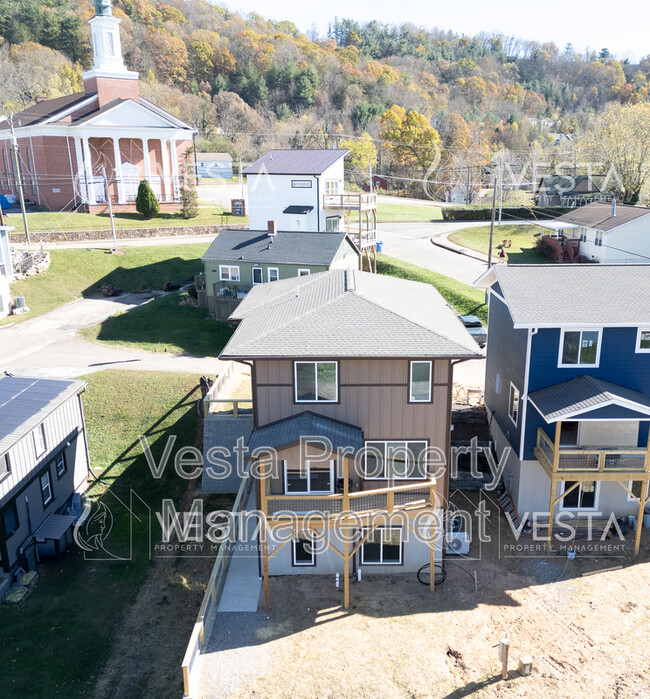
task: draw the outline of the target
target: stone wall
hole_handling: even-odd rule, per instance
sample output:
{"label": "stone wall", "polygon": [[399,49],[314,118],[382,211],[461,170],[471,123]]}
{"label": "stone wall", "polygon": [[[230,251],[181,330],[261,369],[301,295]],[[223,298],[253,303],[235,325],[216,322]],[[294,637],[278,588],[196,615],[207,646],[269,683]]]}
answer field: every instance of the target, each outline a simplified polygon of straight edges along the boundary
{"label": "stone wall", "polygon": [[[128,229],[117,229],[117,239],[133,239],[146,238],[212,235],[216,236],[223,228],[238,229],[247,229],[246,225],[230,225],[183,226]],[[112,241],[112,234],[110,229],[106,230],[80,231],[50,231],[42,242],[47,243],[64,243],[105,240]],[[25,243],[25,233],[14,233],[10,234],[11,243]],[[32,244],[41,242],[37,233],[30,236]]]}

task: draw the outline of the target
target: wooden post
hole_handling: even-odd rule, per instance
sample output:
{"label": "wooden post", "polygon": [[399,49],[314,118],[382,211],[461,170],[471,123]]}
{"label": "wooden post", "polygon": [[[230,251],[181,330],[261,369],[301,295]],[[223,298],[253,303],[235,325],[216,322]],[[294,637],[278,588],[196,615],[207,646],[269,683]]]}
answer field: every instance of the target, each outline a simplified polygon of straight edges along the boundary
{"label": "wooden post", "polygon": [[434,482],[429,488],[429,503],[432,510],[431,528],[430,535],[430,540],[429,544],[430,548],[430,590],[432,593],[435,589],[435,506],[436,504],[435,500],[436,486]]}
{"label": "wooden post", "polygon": [[554,442],[553,465],[553,471],[558,472],[560,451],[561,431],[562,422],[558,421],[556,424],[555,438]]}
{"label": "wooden post", "polygon": [[349,580],[350,576],[349,563],[349,553],[348,530],[343,528],[344,542],[344,609],[349,610],[349,587],[350,585]]}
{"label": "wooden post", "polygon": [[634,554],[638,555],[640,548],[640,544],[641,532],[643,525],[644,510],[647,502],[647,495],[648,481],[641,481],[641,488],[639,500],[639,507],[637,519],[637,527],[635,535],[635,541]]}
{"label": "wooden post", "polygon": [[509,645],[509,641],[506,637],[500,641],[500,657],[502,665],[501,675],[503,680],[508,679],[508,663]]}
{"label": "wooden post", "polygon": [[267,507],[267,491],[266,464],[263,460],[260,463],[259,473],[260,483],[260,508],[263,514],[264,524],[262,532],[263,536],[262,549],[263,571],[263,579],[265,606],[266,613],[270,613],[269,575],[268,572],[268,535],[269,529],[267,525],[267,518],[268,514]]}
{"label": "wooden post", "polygon": [[552,534],[553,522],[553,518],[555,503],[555,495],[557,482],[555,478],[551,478],[550,491],[549,518],[548,523],[547,538],[547,542],[546,546],[549,553],[551,549]]}
{"label": "wooden post", "polygon": [[343,512],[349,512],[350,508],[349,489],[349,463],[348,459],[344,455],[343,460],[343,499],[342,508]]}

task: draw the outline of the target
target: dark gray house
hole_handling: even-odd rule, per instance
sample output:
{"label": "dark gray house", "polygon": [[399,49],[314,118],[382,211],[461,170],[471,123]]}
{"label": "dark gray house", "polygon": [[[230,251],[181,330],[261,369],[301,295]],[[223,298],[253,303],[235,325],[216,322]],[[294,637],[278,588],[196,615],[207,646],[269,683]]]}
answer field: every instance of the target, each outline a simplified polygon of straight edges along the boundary
{"label": "dark gray house", "polygon": [[262,283],[308,275],[333,269],[359,268],[360,252],[349,236],[342,232],[302,232],[276,231],[271,224],[268,231],[227,229],[220,232],[202,258],[205,273],[197,281],[199,301],[214,316],[220,319],[226,319],[249,290]]}
{"label": "dark gray house", "polygon": [[26,570],[32,569],[42,556],[57,556],[72,544],[72,528],[75,518],[71,511],[73,495],[86,489],[89,468],[87,442],[81,396],[86,384],[80,381],[52,380],[1,375],[0,380],[0,593],[12,583],[12,574],[20,567]]}

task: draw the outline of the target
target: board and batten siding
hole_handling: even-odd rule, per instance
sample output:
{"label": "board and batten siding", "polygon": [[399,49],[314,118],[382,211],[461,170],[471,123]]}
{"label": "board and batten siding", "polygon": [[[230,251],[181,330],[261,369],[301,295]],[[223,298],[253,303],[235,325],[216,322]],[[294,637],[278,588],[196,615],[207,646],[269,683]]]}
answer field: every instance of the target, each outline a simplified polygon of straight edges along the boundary
{"label": "board and batten siding", "polygon": [[[305,411],[310,411],[362,428],[366,441],[379,440],[427,440],[430,447],[441,448],[449,460],[451,407],[450,401],[451,365],[450,360],[433,360],[432,403],[409,403],[409,359],[343,359],[339,361],[339,403],[294,403],[294,360],[255,360],[254,396],[257,428]],[[439,492],[446,493],[446,484],[440,484]]]}
{"label": "board and batten siding", "polygon": [[[0,503],[18,485],[52,457],[53,453],[58,452],[63,444],[72,436],[83,433],[84,427],[80,395],[74,395],[48,415],[43,421],[46,433],[46,449],[43,455],[37,458],[34,442],[33,430],[18,441],[5,453],[9,454],[11,466],[11,473],[0,482]],[[75,483],[75,487],[81,484],[87,474],[87,470],[81,483]]]}

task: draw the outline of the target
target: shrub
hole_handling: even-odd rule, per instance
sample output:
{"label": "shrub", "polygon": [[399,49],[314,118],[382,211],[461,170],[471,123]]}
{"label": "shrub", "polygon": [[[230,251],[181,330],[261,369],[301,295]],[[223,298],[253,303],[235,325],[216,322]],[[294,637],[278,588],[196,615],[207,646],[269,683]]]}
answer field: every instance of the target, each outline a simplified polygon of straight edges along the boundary
{"label": "shrub", "polygon": [[[551,207],[542,207],[534,206],[530,207],[522,206],[503,207],[502,213],[504,217],[512,217],[522,219],[551,219],[571,211],[571,208],[557,206]],[[475,206],[462,208],[450,207],[446,207],[442,209],[443,219],[450,221],[466,221],[491,220],[491,207],[483,207]]]}
{"label": "shrub", "polygon": [[155,217],[160,212],[160,206],[155,194],[149,184],[147,180],[142,180],[139,186],[136,201],[136,210],[146,218],[149,219]]}

